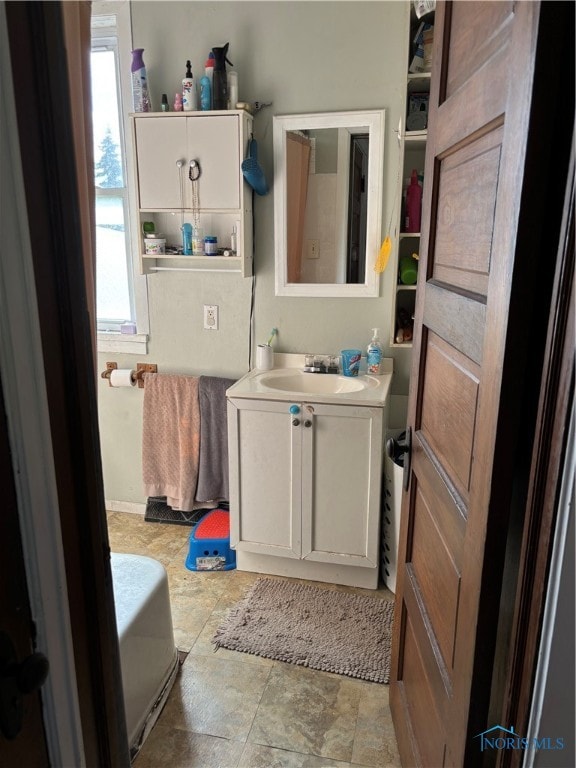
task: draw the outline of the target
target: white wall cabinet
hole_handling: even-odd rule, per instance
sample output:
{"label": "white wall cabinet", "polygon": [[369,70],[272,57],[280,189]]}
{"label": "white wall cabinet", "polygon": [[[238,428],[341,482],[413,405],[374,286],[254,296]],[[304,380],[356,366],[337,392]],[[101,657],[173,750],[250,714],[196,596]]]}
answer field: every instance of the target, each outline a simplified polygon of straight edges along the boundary
{"label": "white wall cabinet", "polygon": [[[138,239],[143,273],[165,269],[191,269],[217,271],[239,271],[244,276],[252,275],[252,192],[243,178],[241,167],[252,131],[252,116],[243,110],[181,113],[139,113],[132,115],[136,176],[135,182],[138,205]],[[193,223],[194,210],[198,212],[200,226],[204,235],[216,235],[219,248],[230,248],[233,228],[237,231],[237,248],[235,256],[192,256],[173,253],[150,255],[144,252],[142,225],[144,221],[153,221],[157,231],[166,237],[168,249],[182,246],[181,225],[186,222]],[[199,164],[200,176],[194,185],[189,178],[189,164],[193,159]]]}
{"label": "white wall cabinet", "polygon": [[230,473],[231,545],[236,548],[238,568],[375,588],[378,582],[380,498],[383,455],[383,426],[385,409],[376,407],[344,406],[304,402],[294,403],[233,398],[228,401]]}

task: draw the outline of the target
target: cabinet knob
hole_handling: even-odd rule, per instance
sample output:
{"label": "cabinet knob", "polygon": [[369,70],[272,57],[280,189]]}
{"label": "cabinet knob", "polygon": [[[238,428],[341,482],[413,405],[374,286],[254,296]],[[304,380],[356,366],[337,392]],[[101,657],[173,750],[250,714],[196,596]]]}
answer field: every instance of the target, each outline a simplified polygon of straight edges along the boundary
{"label": "cabinet knob", "polygon": [[297,426],[299,426],[300,422],[300,420],[296,418],[292,420],[292,425],[296,427]]}
{"label": "cabinet knob", "polygon": [[294,404],[292,404],[289,408],[289,412],[294,415],[300,413],[300,408],[298,405]]}
{"label": "cabinet knob", "polygon": [[307,428],[310,428],[312,426],[312,422],[311,420],[307,420],[304,422],[304,426]]}

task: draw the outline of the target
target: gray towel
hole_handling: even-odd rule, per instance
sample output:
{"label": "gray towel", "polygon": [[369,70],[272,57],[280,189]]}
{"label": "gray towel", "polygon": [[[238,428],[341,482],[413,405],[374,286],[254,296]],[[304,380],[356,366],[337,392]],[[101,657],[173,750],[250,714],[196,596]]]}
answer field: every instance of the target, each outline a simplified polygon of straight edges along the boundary
{"label": "gray towel", "polygon": [[206,376],[200,376],[198,392],[200,416],[200,445],[198,479],[196,494],[196,501],[229,500],[227,417],[226,390],[236,381],[229,379]]}

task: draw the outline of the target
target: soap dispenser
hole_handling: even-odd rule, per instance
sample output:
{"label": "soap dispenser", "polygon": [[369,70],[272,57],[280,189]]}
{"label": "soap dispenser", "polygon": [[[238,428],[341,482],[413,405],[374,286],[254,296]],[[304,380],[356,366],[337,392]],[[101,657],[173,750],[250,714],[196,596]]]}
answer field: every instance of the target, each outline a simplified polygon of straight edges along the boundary
{"label": "soap dispenser", "polygon": [[373,328],[373,336],[367,348],[367,372],[370,374],[375,374],[377,375],[381,373],[383,350],[378,335],[379,328]]}

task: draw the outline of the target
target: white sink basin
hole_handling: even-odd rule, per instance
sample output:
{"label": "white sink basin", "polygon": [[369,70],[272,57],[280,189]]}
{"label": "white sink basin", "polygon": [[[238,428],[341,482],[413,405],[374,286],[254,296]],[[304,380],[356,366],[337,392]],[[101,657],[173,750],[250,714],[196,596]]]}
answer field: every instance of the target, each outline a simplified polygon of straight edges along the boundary
{"label": "white sink basin", "polygon": [[312,394],[341,394],[361,391],[379,386],[379,380],[370,376],[348,377],[332,374],[321,374],[305,373],[300,370],[287,370],[283,370],[260,374],[258,378],[261,386],[282,392]]}

